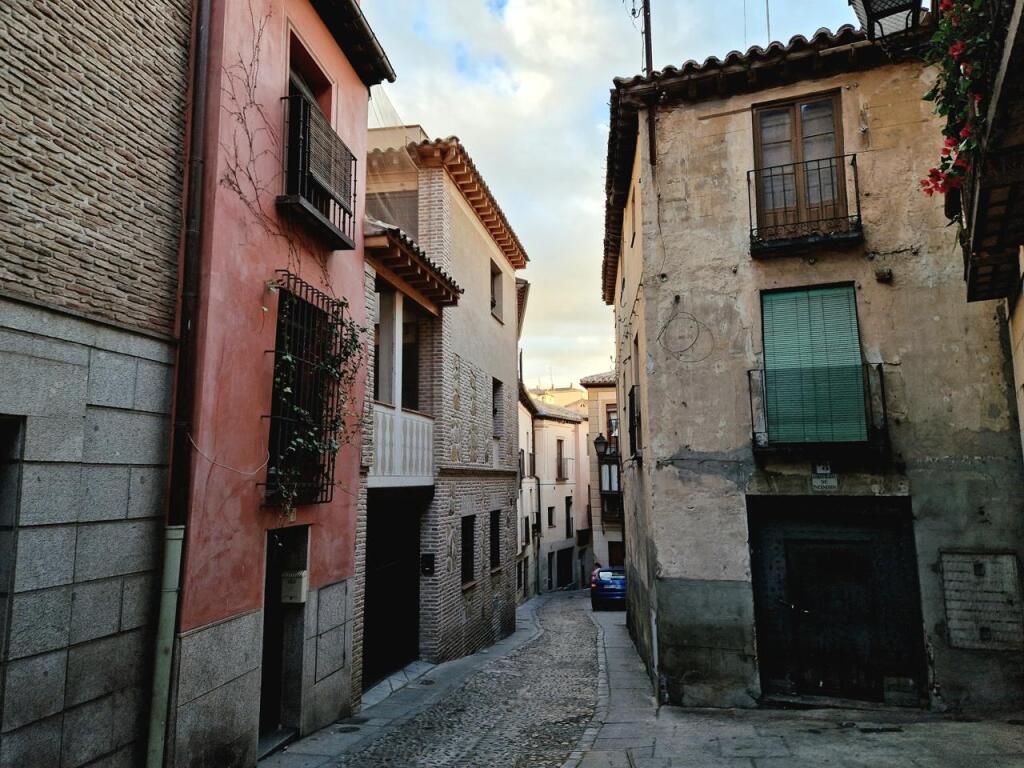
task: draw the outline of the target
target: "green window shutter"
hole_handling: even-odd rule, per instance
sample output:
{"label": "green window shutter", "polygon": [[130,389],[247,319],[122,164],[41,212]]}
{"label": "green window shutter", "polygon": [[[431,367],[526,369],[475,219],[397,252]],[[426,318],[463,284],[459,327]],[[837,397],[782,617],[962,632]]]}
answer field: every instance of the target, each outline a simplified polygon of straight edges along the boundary
{"label": "green window shutter", "polygon": [[859,442],[868,440],[862,359],[856,313],[855,292],[852,285],[804,290],[766,293],[762,300],[765,367],[765,400],[769,440],[776,443]]}

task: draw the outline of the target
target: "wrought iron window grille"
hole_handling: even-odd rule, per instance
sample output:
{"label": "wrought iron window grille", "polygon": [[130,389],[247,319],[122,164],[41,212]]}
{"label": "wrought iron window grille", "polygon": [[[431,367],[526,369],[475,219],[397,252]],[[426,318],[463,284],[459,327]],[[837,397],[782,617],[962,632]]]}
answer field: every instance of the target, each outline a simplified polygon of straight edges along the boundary
{"label": "wrought iron window grille", "polygon": [[336,133],[316,103],[301,93],[294,92],[283,99],[286,107],[285,193],[277,198],[277,205],[302,221],[333,250],[350,250],[355,248],[355,226],[357,159]]}
{"label": "wrought iron window grille", "polygon": [[277,271],[279,297],[276,342],[274,351],[274,376],[269,438],[269,458],[264,498],[268,505],[296,505],[328,503],[334,498],[335,460],[345,416],[341,408],[336,363],[344,354],[346,304],[327,295],[287,271]]}

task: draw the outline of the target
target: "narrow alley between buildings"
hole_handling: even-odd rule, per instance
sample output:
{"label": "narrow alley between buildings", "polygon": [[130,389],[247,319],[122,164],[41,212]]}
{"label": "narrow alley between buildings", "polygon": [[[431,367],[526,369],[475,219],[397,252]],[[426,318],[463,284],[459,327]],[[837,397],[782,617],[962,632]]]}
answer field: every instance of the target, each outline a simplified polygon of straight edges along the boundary
{"label": "narrow alley between buildings", "polygon": [[446,664],[416,668],[421,675],[356,716],[335,723],[260,762],[261,768],[654,768],[876,768],[899,765],[911,768],[1019,768],[1024,765],[1024,718],[1006,713],[987,719],[896,708],[850,709],[691,709],[656,705],[647,675],[626,629],[624,611],[592,612],[586,592],[572,591],[540,596],[519,607],[517,632],[488,649]]}

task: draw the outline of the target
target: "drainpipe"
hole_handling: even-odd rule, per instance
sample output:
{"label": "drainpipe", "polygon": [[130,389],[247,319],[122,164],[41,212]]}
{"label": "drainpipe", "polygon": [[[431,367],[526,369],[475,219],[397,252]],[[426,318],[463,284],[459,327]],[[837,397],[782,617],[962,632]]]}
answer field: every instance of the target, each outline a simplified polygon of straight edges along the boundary
{"label": "drainpipe", "polygon": [[185,229],[182,256],[178,327],[178,349],[176,362],[167,524],[165,529],[163,571],[152,683],[152,695],[148,728],[147,768],[163,768],[170,697],[174,637],[178,622],[179,586],[191,487],[191,426],[194,412],[196,365],[196,328],[200,274],[200,254],[203,208],[204,162],[206,147],[206,104],[208,95],[211,0],[194,0],[194,33],[191,68],[192,81],[187,155],[189,159],[185,206]]}

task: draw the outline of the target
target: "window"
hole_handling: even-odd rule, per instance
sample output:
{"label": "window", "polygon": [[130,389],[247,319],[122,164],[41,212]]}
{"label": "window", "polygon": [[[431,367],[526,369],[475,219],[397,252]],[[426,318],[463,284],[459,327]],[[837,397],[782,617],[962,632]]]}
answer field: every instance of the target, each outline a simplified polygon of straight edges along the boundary
{"label": "window", "polygon": [[501,381],[494,379],[492,381],[492,434],[494,438],[499,439],[504,435],[504,418],[503,385]]}
{"label": "window", "polygon": [[554,520],[555,512],[555,507],[550,505],[547,509],[547,523],[548,527],[555,527],[555,518]]}
{"label": "window", "polygon": [[[402,384],[401,403],[403,409],[418,411],[421,405],[419,387],[420,376],[419,365],[420,354],[419,327],[418,321],[414,320],[410,322],[403,322],[402,355],[402,367],[401,372]],[[404,302],[403,310],[407,311],[411,309],[412,302]]]}
{"label": "window", "polygon": [[845,184],[839,94],[827,94],[783,104],[774,104],[754,109],[754,118],[758,227],[773,231],[779,236],[806,233],[808,223],[846,218]]}
{"label": "window", "polygon": [[332,96],[330,82],[296,38],[291,36],[289,48],[289,87],[286,106],[285,190],[276,200],[278,206],[301,221],[333,250],[354,248],[356,159],[332,127],[330,117]]}
{"label": "window", "polygon": [[490,296],[490,303],[492,315],[500,321],[503,317],[503,284],[501,268],[492,260],[490,263],[490,283],[491,287]]}
{"label": "window", "polygon": [[461,518],[461,579],[464,586],[475,581],[475,527],[476,517],[471,515]]}
{"label": "window", "polygon": [[501,563],[501,514],[500,510],[494,510],[490,512],[490,527],[489,531],[490,541],[490,568],[494,569],[499,567]]}
{"label": "window", "polygon": [[608,448],[609,452],[618,452],[619,425],[619,418],[616,404],[606,406],[606,434],[609,444]]}
{"label": "window", "polygon": [[547,573],[546,582],[548,590],[552,590],[554,585],[554,552],[549,552],[547,556]]}
{"label": "window", "polygon": [[528,517],[523,517],[523,543],[527,545],[530,541],[530,526]]}
{"label": "window", "polygon": [[269,503],[311,504],[329,502],[333,499],[335,452],[324,447],[337,440],[341,417],[338,411],[337,382],[323,370],[322,363],[326,358],[342,354],[344,339],[344,303],[330,298],[290,273],[282,271],[278,274],[278,312],[267,471],[266,498]]}
{"label": "window", "polygon": [[573,535],[573,498],[570,496],[565,498],[565,534],[566,538],[571,538]]}
{"label": "window", "polygon": [[771,292],[762,295],[765,375],[765,401],[769,439],[781,443],[859,442],[867,440],[865,385],[854,286],[847,285],[802,290]]}
{"label": "window", "polygon": [[567,479],[567,474],[565,465],[564,448],[564,440],[560,439],[556,439],[556,481],[563,481]]}

